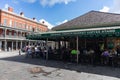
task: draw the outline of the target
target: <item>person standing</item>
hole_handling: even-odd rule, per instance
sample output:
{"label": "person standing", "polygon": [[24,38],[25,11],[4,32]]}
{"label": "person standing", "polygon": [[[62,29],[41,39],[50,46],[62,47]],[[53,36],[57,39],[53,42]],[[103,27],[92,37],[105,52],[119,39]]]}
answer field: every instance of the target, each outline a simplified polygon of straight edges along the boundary
{"label": "person standing", "polygon": [[19,49],[19,55],[21,55],[21,49],[19,47],[18,51]]}

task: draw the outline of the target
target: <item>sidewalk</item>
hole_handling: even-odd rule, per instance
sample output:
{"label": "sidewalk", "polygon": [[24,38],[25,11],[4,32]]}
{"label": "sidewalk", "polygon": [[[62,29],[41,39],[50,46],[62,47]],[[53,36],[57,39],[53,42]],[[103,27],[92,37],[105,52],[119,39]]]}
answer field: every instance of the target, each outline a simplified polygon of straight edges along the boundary
{"label": "sidewalk", "polygon": [[[6,57],[10,57],[19,55],[19,51],[18,50],[16,51],[0,51],[0,58]],[[26,53],[21,52],[21,56],[22,55]]]}

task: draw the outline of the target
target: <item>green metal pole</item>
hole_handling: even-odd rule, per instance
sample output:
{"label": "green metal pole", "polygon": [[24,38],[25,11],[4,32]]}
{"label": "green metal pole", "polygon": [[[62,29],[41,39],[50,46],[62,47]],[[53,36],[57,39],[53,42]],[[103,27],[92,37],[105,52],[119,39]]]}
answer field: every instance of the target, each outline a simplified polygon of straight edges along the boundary
{"label": "green metal pole", "polygon": [[76,43],[77,53],[77,63],[79,63],[79,51],[78,53],[79,49],[78,50],[79,45],[78,40],[78,35],[76,39]]}
{"label": "green metal pole", "polygon": [[46,60],[48,60],[48,37],[46,40],[46,47],[47,51],[46,56]]}

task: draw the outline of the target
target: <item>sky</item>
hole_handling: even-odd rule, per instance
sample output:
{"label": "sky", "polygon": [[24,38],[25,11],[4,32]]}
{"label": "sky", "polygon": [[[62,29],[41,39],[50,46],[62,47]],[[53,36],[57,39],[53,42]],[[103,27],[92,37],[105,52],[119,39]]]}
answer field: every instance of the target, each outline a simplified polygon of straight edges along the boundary
{"label": "sky", "polygon": [[15,13],[18,14],[21,12],[24,12],[24,16],[29,18],[33,18],[34,17],[40,22],[45,21],[45,24],[49,26],[49,28],[51,28],[55,26],[59,25],[73,19],[86,13],[92,10],[104,12],[116,13],[120,13],[120,0],[0,0],[0,9],[8,10],[7,9],[8,7],[12,7],[13,8]]}

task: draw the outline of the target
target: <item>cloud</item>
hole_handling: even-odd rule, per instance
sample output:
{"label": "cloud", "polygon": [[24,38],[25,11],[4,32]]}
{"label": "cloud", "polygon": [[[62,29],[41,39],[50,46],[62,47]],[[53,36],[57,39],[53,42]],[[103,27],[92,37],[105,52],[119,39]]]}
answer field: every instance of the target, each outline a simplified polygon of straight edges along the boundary
{"label": "cloud", "polygon": [[106,6],[105,6],[100,10],[98,11],[102,12],[109,12],[110,8]]}
{"label": "cloud", "polygon": [[[21,1],[29,3],[34,3],[38,1],[40,1],[40,4],[43,6],[52,6],[56,4],[62,4],[60,3],[68,4],[68,3],[76,1],[77,0],[20,0]],[[19,2],[19,0],[13,0],[12,1],[13,3],[18,4]]]}
{"label": "cloud", "polygon": [[28,3],[35,3],[36,1],[40,1],[38,0],[13,0],[11,1],[15,4],[21,3],[19,2],[22,1]]}
{"label": "cloud", "polygon": [[119,13],[120,13],[120,0],[113,0],[113,2],[114,2],[112,7],[111,8],[110,12]]}
{"label": "cloud", "polygon": [[77,0],[40,0],[40,4],[43,6],[48,6],[46,5],[51,6],[52,6],[56,4],[62,4],[60,3],[68,4],[68,3],[76,1]]}
{"label": "cloud", "polygon": [[20,2],[17,0],[13,0],[11,1],[15,4],[18,4]]}
{"label": "cloud", "polygon": [[9,5],[10,4],[5,4],[3,9],[6,10],[8,9]]}
{"label": "cloud", "polygon": [[56,25],[58,25],[68,22],[68,20],[65,20],[61,22],[57,22]]}
{"label": "cloud", "polygon": [[37,1],[38,0],[22,0],[22,1],[30,3],[33,3]]}
{"label": "cloud", "polygon": [[120,0],[113,0],[113,5],[112,3],[110,7],[105,6],[100,10],[98,11],[105,12],[118,13],[120,13]]}
{"label": "cloud", "polygon": [[38,21],[41,23],[47,25],[49,29],[53,28],[55,26],[51,24],[50,23],[43,19],[42,19]]}

